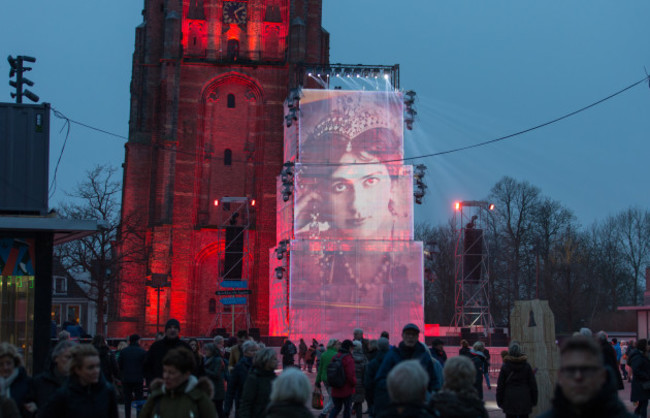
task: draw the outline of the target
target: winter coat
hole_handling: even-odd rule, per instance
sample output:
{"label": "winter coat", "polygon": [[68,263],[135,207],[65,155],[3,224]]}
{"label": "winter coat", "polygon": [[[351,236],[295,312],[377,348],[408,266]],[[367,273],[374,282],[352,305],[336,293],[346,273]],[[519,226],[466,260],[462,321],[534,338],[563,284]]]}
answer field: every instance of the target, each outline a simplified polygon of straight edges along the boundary
{"label": "winter coat", "polygon": [[249,372],[252,367],[252,358],[250,357],[243,356],[232,371],[228,384],[226,396],[226,404],[231,405],[233,400],[235,402],[235,406],[238,410],[244,385]]}
{"label": "winter coat", "polygon": [[212,394],[212,383],[205,377],[198,379],[194,376],[190,375],[189,379],[174,389],[168,391],[165,387],[162,379],[155,379],[151,385],[151,393],[141,411],[138,418],[212,418],[216,417],[216,408],[211,400]]}
{"label": "winter coat", "polygon": [[[63,386],[67,378],[66,376],[60,376],[56,374],[54,370],[49,370],[42,373],[33,378],[29,399],[35,403],[39,409],[42,409],[47,402],[51,399],[56,391]],[[56,367],[53,363],[53,368]]]}
{"label": "winter coat", "polygon": [[270,395],[273,381],[276,376],[274,371],[261,369],[255,367],[249,373],[244,385],[240,401],[239,418],[256,418],[261,416],[266,409],[270,401]]}
{"label": "winter coat", "polygon": [[527,361],[527,356],[524,355],[517,357],[506,356],[498,377],[496,395],[497,405],[502,409],[505,414],[512,415],[528,415],[532,413],[532,407],[536,405],[538,400],[538,390],[534,373],[531,367]]}
{"label": "winter coat", "polygon": [[116,394],[114,387],[104,379],[101,375],[98,383],[83,387],[76,376],[71,376],[62,387],[58,389],[42,409],[39,418],[118,418],[118,412]]}
{"label": "winter coat", "polygon": [[304,341],[300,341],[298,351],[300,357],[303,358],[304,358],[306,354],[308,349],[306,344]]}
{"label": "winter coat", "polygon": [[345,384],[342,387],[338,388],[331,387],[331,393],[332,397],[339,398],[344,398],[354,395],[355,389],[357,382],[355,370],[355,362],[353,356],[350,354],[339,351],[334,358],[342,358],[342,362],[346,378]]}
{"label": "winter coat", "polygon": [[292,342],[288,341],[282,346],[280,353],[282,356],[282,365],[294,365],[294,357],[296,353],[296,346]]}
{"label": "winter coat", "polygon": [[136,343],[134,343],[126,347],[122,350],[118,359],[118,364],[121,374],[121,379],[123,383],[143,383],[144,375],[143,365],[147,352]]}
{"label": "winter coat", "polygon": [[476,369],[476,373],[475,378],[474,387],[477,391],[480,399],[483,399],[483,382],[484,372],[486,369],[486,360],[484,354],[481,352],[474,351],[473,348],[470,352],[471,359]]}
{"label": "winter coat", "polygon": [[386,408],[378,412],[377,418],[433,418],[434,416],[430,410],[425,405],[405,404],[400,404],[390,403]]}
{"label": "winter coat", "polygon": [[643,383],[650,381],[650,359],[636,348],[631,351],[628,359],[628,363],[632,370],[633,374],[631,389],[631,396],[630,401],[635,402],[650,399],[650,390],[646,390],[642,388]]}
{"label": "winter coat", "polygon": [[20,413],[15,403],[12,399],[5,396],[0,396],[0,417],[5,418],[20,418]]}
{"label": "winter coat", "polygon": [[365,396],[369,403],[373,403],[374,399],[375,385],[375,379],[378,371],[388,350],[377,350],[377,353],[374,359],[373,359],[367,364],[365,373],[364,378],[364,384]]}
{"label": "winter coat", "polygon": [[364,377],[367,364],[367,360],[365,356],[362,352],[353,352],[352,354],[355,366],[355,375],[356,379],[355,390],[354,394],[352,397],[352,402],[363,402],[365,398]]}
{"label": "winter coat", "polygon": [[230,351],[230,355],[228,361],[228,367],[229,371],[232,371],[241,358],[241,355],[242,349],[240,345],[235,345],[231,347]]}
{"label": "winter coat", "polygon": [[616,386],[618,390],[624,389],[623,381],[617,359],[617,355],[616,351],[612,345],[605,340],[600,342],[601,347],[602,351],[603,359],[605,365],[609,370],[609,372],[613,374],[616,379]]}
{"label": "winter coat", "polygon": [[260,415],[261,417],[272,418],[313,418],[313,415],[309,409],[305,405],[297,403],[285,402],[279,402],[277,403],[272,403],[269,405],[265,415]]}
{"label": "winter coat", "polygon": [[401,361],[413,359],[419,360],[429,377],[428,391],[433,392],[435,388],[440,387],[439,377],[435,370],[434,362],[427,347],[423,344],[418,342],[413,348],[409,348],[402,342],[396,347],[392,347],[385,356],[375,378],[375,410],[380,411],[387,406],[390,401],[386,384],[386,380],[389,372]]}
{"label": "winter coat", "polygon": [[304,357],[306,363],[311,364],[313,364],[315,360],[315,350],[313,347],[309,347]]}
{"label": "winter coat", "polygon": [[475,393],[469,394],[461,394],[444,389],[434,394],[429,403],[429,408],[434,414],[434,416],[442,418],[488,418],[488,414],[482,401],[477,397]]}
{"label": "winter coat", "polygon": [[119,377],[119,371],[117,363],[115,358],[113,354],[108,346],[95,346],[99,354],[101,371],[108,382],[112,382]]}
{"label": "winter coat", "polygon": [[434,359],[436,359],[440,364],[444,369],[444,365],[447,360],[447,355],[445,351],[443,350],[437,350],[437,349],[433,347],[429,349]]}
{"label": "winter coat", "polygon": [[555,394],[552,403],[552,408],[537,418],[580,418],[584,417],[595,418],[632,418],[635,416],[628,412],[624,404],[619,400],[615,384],[613,383],[613,379],[608,378],[607,382],[596,396],[579,410],[576,411],[564,395],[560,387],[556,385]]}
{"label": "winter coat", "polygon": [[184,341],[178,338],[171,339],[166,337],[153,343],[147,352],[143,367],[144,374],[148,384],[155,378],[162,378],[163,367],[162,362],[165,355],[172,349],[183,347],[191,351],[190,346]]}
{"label": "winter coat", "polygon": [[29,376],[28,376],[24,367],[21,366],[14,369],[15,375],[11,375],[6,379],[11,381],[8,388],[10,397],[15,403],[19,411],[23,417],[29,417],[32,415],[25,409],[24,404],[29,401],[29,396],[32,390],[32,385],[33,379]]}
{"label": "winter coat", "polygon": [[334,348],[329,348],[322,354],[318,368],[317,375],[315,383],[317,385],[321,382],[327,383],[327,367],[331,361],[333,357],[337,354],[337,350]]}
{"label": "winter coat", "polygon": [[465,355],[463,356],[471,357],[471,349],[468,347],[461,347],[459,351],[459,355]]}
{"label": "winter coat", "polygon": [[216,401],[223,401],[225,398],[225,394],[226,366],[224,359],[219,355],[215,356],[211,356],[207,358],[204,366],[206,375],[211,381],[213,385],[214,391],[212,399]]}

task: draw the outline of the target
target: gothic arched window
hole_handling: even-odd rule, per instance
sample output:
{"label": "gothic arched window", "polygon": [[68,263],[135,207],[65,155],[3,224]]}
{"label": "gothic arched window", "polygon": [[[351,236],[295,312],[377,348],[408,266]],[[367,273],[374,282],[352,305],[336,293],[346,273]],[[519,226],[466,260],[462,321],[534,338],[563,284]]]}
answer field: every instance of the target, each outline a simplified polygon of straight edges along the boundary
{"label": "gothic arched window", "polygon": [[226,149],[224,152],[224,165],[228,166],[232,165],[232,152],[230,149]]}
{"label": "gothic arched window", "polygon": [[228,94],[227,97],[227,107],[230,108],[235,108],[235,98],[234,94]]}

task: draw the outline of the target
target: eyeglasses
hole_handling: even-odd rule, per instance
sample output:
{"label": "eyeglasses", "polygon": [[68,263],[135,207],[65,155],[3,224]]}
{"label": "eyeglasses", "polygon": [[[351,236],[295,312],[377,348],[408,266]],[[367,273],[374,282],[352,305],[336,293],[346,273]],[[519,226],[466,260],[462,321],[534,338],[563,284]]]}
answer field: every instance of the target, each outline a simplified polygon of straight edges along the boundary
{"label": "eyeglasses", "polygon": [[597,366],[567,366],[561,368],[560,371],[564,376],[569,377],[575,378],[578,371],[582,377],[586,378],[590,378],[596,375],[602,368]]}

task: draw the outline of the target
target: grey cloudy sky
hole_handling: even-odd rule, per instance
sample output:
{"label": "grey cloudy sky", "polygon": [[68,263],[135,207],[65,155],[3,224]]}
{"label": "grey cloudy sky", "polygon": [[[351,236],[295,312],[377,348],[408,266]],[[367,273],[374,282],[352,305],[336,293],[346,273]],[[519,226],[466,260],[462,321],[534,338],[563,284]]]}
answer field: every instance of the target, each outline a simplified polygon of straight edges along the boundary
{"label": "grey cloudy sky", "polygon": [[[644,66],[650,71],[650,24],[650,2],[643,0],[550,0],[546,1],[424,0],[324,0],[323,25],[331,34],[331,63],[400,64],[402,88],[416,90],[418,116],[414,130],[406,134],[407,157],[428,154],[485,141],[538,125],[601,99],[645,77]],[[505,175],[528,181],[541,188],[543,193],[571,208],[584,225],[633,205],[650,208],[650,191],[648,186],[650,150],[650,91],[647,82],[586,112],[544,128],[496,144],[419,161],[427,164],[429,192],[416,212],[418,220],[440,223],[450,217],[453,200],[476,200],[485,197],[495,182]],[[128,131],[129,87],[135,27],[141,23],[142,0],[119,0],[111,2],[35,0],[4,2],[0,10],[0,53],[32,55],[38,59],[28,77],[37,83],[31,90],[72,119],[126,136]],[[87,171],[98,163],[122,164],[124,156],[123,140],[73,125],[57,175],[57,186],[50,203],[54,207]],[[51,141],[51,173],[56,163],[65,137],[60,120],[53,118]],[[0,100],[10,101],[7,77]],[[3,58],[0,65],[0,75],[8,75],[8,62]]]}

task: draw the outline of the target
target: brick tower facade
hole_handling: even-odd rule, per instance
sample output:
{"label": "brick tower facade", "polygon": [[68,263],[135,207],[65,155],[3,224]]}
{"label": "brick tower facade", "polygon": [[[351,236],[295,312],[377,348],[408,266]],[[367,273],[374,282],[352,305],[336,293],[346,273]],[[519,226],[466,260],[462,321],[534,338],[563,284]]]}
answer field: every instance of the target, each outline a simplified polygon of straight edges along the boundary
{"label": "brick tower facade", "polygon": [[[230,329],[231,321],[236,320],[236,328],[258,327],[262,335],[268,332],[269,249],[276,245],[276,179],[283,165],[283,102],[299,77],[301,65],[327,64],[329,51],[329,35],[321,26],[322,0],[145,0],[142,23],[137,29],[132,73],[130,125],[124,168],[122,220],[124,226],[119,247],[121,254],[136,254],[121,270],[114,310],[109,326],[109,336],[124,336],[134,332],[149,336],[171,316],[181,321],[183,335],[207,335],[218,327]],[[237,316],[215,294],[224,278],[245,280],[251,292],[244,305],[235,305]],[[229,262],[227,253],[233,240],[241,244],[239,261]],[[126,225],[135,226],[136,233],[126,231]]]}

